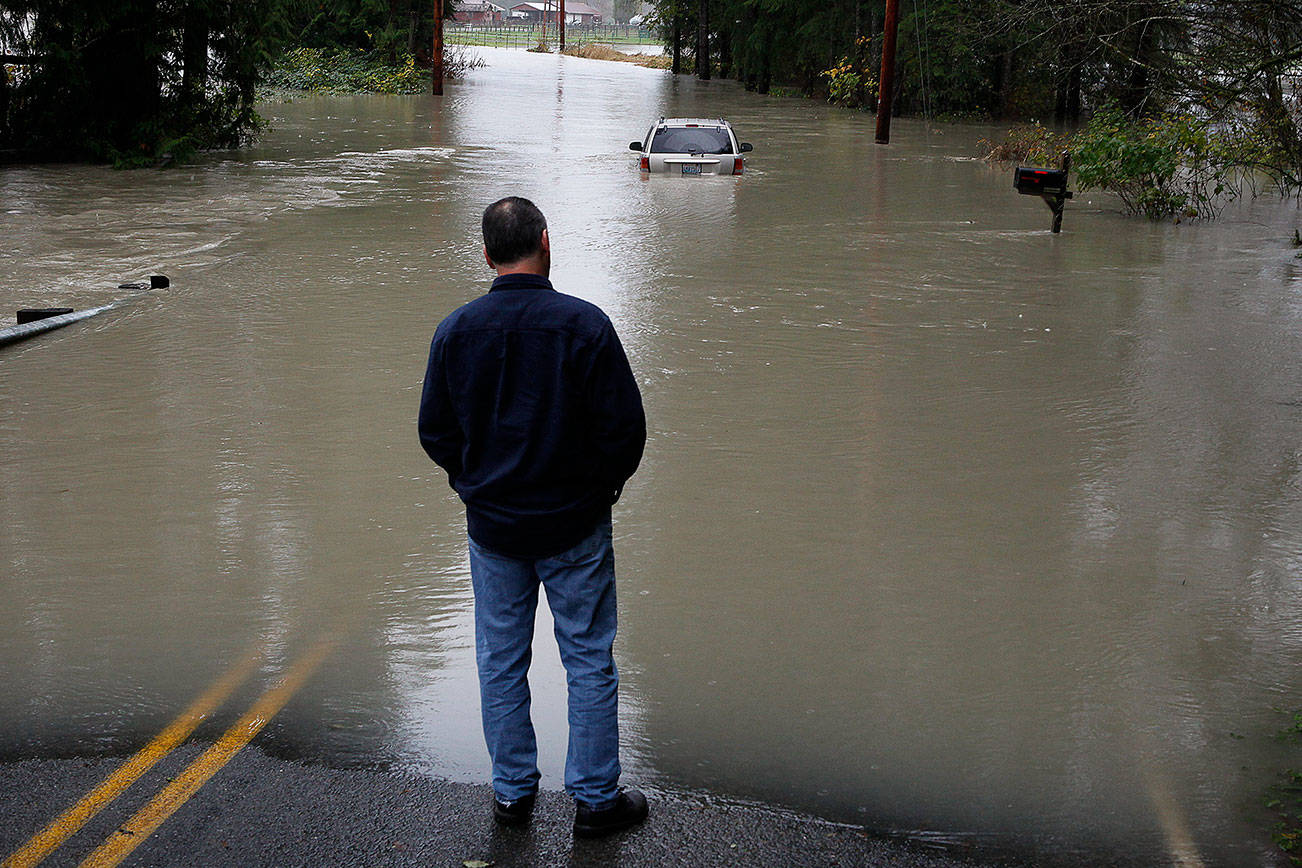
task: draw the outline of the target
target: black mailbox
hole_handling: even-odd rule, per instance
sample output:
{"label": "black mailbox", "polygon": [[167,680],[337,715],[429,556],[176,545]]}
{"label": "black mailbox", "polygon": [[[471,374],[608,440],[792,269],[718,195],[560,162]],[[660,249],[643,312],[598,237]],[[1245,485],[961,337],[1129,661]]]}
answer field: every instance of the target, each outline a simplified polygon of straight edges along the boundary
{"label": "black mailbox", "polygon": [[1066,189],[1067,183],[1067,172],[1063,170],[1029,167],[1017,167],[1015,171],[1014,185],[1018,193],[1029,195],[1070,196]]}
{"label": "black mailbox", "polygon": [[1062,156],[1062,167],[1058,169],[1033,167],[1016,167],[1014,175],[1014,187],[1019,194],[1040,196],[1053,212],[1052,233],[1060,232],[1065,200],[1073,198],[1073,193],[1067,189],[1070,155],[1064,152]]}

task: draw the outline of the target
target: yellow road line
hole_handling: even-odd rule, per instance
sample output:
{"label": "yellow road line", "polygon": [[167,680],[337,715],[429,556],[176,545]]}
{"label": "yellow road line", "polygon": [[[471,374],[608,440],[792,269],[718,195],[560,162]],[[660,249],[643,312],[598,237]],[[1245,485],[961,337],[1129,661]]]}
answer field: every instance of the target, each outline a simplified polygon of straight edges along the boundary
{"label": "yellow road line", "polygon": [[211,747],[170,783],[148,804],[125,823],[81,863],[81,868],[105,868],[116,866],[192,796],[241,749],[249,743],[273,716],[280,711],[289,699],[307,680],[333,649],[336,640],[328,639],[314,644],[277,683],[259,698],[251,708]]}
{"label": "yellow road line", "polygon": [[229,695],[253,673],[262,658],[261,648],[249,652],[142,749],[106,778],[94,789],[1,863],[0,868],[29,868],[38,864],[160,760],[185,741],[198,725],[225,702]]}

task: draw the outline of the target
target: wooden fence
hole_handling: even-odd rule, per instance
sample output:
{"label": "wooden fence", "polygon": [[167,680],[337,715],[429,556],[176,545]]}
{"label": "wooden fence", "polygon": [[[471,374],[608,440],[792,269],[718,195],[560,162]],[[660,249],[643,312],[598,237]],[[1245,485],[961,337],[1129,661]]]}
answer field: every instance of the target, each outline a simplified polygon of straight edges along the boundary
{"label": "wooden fence", "polygon": [[[500,23],[471,24],[450,22],[445,25],[444,38],[450,44],[519,48],[532,48],[543,42],[554,48],[558,41],[557,25],[549,22],[545,29],[540,23],[508,24]],[[659,45],[659,35],[647,28],[631,25],[566,25],[566,47],[595,42],[622,45]]]}

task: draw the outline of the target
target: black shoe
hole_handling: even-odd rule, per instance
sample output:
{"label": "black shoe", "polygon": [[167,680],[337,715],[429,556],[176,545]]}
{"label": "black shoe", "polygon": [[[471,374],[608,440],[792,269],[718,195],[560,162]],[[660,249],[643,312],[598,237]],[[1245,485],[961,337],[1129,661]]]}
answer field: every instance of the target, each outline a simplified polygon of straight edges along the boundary
{"label": "black shoe", "polygon": [[627,789],[620,792],[613,807],[596,810],[577,802],[574,826],[575,837],[590,838],[601,837],[629,828],[642,822],[647,818],[649,811],[647,800],[641,792],[635,789]]}
{"label": "black shoe", "polygon": [[494,799],[493,813],[494,819],[500,824],[513,826],[522,825],[529,822],[535,805],[536,793],[532,793],[516,800],[505,802]]}

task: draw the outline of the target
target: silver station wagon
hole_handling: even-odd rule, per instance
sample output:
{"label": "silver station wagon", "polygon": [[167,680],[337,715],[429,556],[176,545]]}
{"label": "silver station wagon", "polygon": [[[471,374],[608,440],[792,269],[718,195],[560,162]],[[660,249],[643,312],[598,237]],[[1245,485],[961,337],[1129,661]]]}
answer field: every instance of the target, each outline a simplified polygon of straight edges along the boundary
{"label": "silver station wagon", "polygon": [[744,170],[743,154],[752,151],[752,144],[738,142],[730,124],[724,119],[662,118],[649,129],[644,141],[630,142],[629,149],[640,153],[639,167],[641,171],[687,175],[741,175]]}

